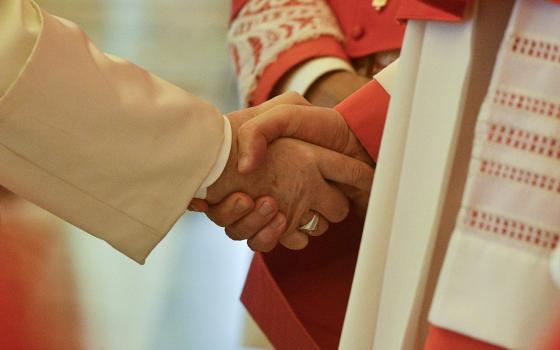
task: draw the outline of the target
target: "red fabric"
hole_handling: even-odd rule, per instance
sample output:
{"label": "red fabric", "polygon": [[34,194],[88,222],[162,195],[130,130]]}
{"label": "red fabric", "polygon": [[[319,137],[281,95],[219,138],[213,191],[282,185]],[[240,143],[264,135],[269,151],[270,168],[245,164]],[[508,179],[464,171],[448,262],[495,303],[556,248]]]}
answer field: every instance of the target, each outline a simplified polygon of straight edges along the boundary
{"label": "red fabric", "polygon": [[401,0],[401,5],[398,10],[396,17],[400,20],[405,20],[410,19],[455,22],[463,20],[466,11],[473,1],[469,0]]}
{"label": "red fabric", "polygon": [[373,159],[377,160],[382,138],[390,96],[386,91],[376,80],[372,80],[335,107],[344,117],[349,126]]}
{"label": "red fabric", "polygon": [[[550,323],[550,326],[546,327],[545,328],[536,343],[535,349],[544,350],[560,350],[560,306],[560,300],[558,300],[558,305]],[[560,3],[560,1],[556,2]]]}
{"label": "red fabric", "polygon": [[[380,11],[376,11],[372,6],[371,0],[327,0],[346,38],[345,43],[345,50],[349,57],[357,57],[367,55],[376,52],[400,48],[405,29],[405,25],[395,20],[400,0],[390,0],[384,8]],[[235,17],[248,0],[232,0],[231,20],[235,19]]]}
{"label": "red fabric", "polygon": [[506,350],[504,348],[481,341],[455,332],[434,326],[430,326],[429,331],[424,350],[447,350],[451,349],[456,350]]}
{"label": "red fabric", "polygon": [[354,217],[349,217],[344,222],[334,225],[322,236],[311,240],[309,246],[301,251],[292,251],[279,247],[267,254],[256,254],[252,262],[241,299],[249,312],[277,350],[297,350],[337,349],[353,277],[363,225],[363,221]]}
{"label": "red fabric", "polygon": [[274,64],[268,66],[259,78],[257,87],[251,98],[251,105],[259,104],[269,99],[269,97],[275,85],[290,69],[307,60],[318,57],[329,56],[338,57],[346,60],[347,56],[341,46],[333,37],[323,36],[316,39],[300,43],[295,45],[290,49],[280,54]]}
{"label": "red fabric", "polygon": [[271,342],[277,347],[281,344],[280,348],[318,349],[318,345],[299,320],[298,316],[292,308],[289,301],[285,296],[283,292],[278,286],[274,276],[270,270],[266,261],[266,257],[260,253],[256,253],[251,263],[249,271],[249,277],[245,284],[241,299],[254,319],[259,320],[259,327],[264,330]]}
{"label": "red fabric", "polygon": [[[560,324],[555,330],[554,334],[553,332],[553,337],[552,341],[548,345],[543,348],[543,350],[556,350],[560,349]],[[555,1],[559,3],[560,3],[560,1]]]}
{"label": "red fabric", "polygon": [[44,222],[23,216],[10,206],[6,206],[0,193],[0,202],[3,216],[0,225],[0,349],[51,350],[78,350],[83,348],[81,341],[81,327],[72,268],[69,257],[61,247],[65,236],[46,230],[41,226]]}
{"label": "red fabric", "polygon": [[384,8],[380,11],[376,11],[372,6],[371,0],[329,0],[329,4],[334,13],[345,36],[345,50],[349,57],[353,58],[363,56],[382,51],[397,49],[401,47],[405,29],[405,25],[396,20],[396,14],[400,4],[400,0],[390,0]]}
{"label": "red fabric", "polygon": [[[401,20],[413,19],[420,20],[428,20],[454,22],[460,21],[463,19],[469,8],[475,2],[472,0],[401,0],[401,5],[397,13],[397,18]],[[549,0],[556,3],[560,3],[560,0]]]}
{"label": "red fabric", "polygon": [[233,0],[231,5],[230,20],[230,21],[234,20],[237,15],[242,8],[248,1],[249,0]]}

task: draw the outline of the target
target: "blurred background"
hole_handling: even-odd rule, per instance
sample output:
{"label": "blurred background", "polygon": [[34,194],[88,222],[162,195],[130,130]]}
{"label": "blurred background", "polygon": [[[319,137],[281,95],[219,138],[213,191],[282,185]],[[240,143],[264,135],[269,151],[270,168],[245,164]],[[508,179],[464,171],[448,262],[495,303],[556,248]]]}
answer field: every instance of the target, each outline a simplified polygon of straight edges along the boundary
{"label": "blurred background", "polygon": [[[0,322],[0,349],[47,350],[85,349],[104,350],[242,349],[243,308],[238,300],[251,255],[245,243],[229,241],[220,227],[213,226],[202,214],[186,214],[150,256],[145,266],[139,266],[104,243],[62,222],[32,205],[5,193],[0,195],[2,221],[0,241],[0,309],[4,316]],[[229,62],[225,41],[230,2],[221,0],[36,0],[44,10],[78,23],[102,50],[125,58],[213,103],[225,112],[237,109],[235,82]]]}

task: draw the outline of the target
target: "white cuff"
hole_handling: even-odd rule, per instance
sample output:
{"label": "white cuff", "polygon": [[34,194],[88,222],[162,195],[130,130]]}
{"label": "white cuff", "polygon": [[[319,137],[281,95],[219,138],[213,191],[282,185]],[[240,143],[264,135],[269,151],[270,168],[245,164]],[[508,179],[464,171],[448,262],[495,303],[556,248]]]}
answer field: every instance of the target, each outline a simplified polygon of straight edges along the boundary
{"label": "white cuff", "polygon": [[224,170],[228,160],[231,148],[232,140],[232,132],[230,123],[227,117],[224,116],[224,138],[223,142],[222,147],[219,153],[216,161],[213,167],[195,194],[194,198],[205,199],[207,195],[207,188],[213,184],[220,177]]}
{"label": "white cuff", "polygon": [[373,77],[387,92],[390,96],[392,91],[394,82],[395,82],[398,71],[398,65],[399,59],[397,59],[391,63]]}
{"label": "white cuff", "polygon": [[304,95],[312,84],[319,78],[327,73],[335,71],[347,71],[354,72],[353,67],[345,60],[335,57],[322,57],[307,61],[295,69],[290,73],[289,77],[280,88],[281,92],[294,91]]}

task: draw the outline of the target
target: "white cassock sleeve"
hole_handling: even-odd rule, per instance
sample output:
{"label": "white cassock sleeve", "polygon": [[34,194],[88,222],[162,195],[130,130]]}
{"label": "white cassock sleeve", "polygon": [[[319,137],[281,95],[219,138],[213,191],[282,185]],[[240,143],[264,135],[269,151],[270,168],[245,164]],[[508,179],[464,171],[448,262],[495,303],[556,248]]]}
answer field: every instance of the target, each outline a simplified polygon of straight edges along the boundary
{"label": "white cassock sleeve", "polygon": [[42,11],[36,4],[27,0],[2,0],[0,6],[0,184],[67,221],[104,240],[140,264],[183,213],[189,202],[213,169],[219,154],[223,150],[224,120],[216,108],[133,64],[101,52],[75,24]]}

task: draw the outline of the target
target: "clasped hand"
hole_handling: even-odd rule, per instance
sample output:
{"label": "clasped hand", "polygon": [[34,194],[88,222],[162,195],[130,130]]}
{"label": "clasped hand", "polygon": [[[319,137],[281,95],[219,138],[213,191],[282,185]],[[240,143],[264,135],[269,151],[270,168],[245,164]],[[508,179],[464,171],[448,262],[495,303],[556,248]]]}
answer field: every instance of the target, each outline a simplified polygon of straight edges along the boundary
{"label": "clasped hand", "polygon": [[[341,115],[333,109],[313,106],[298,93],[286,93],[258,106],[232,113],[227,116],[232,126],[232,147],[226,168],[218,180],[210,187],[205,201],[195,199],[191,203],[190,210],[203,211],[217,224],[226,228],[226,234],[233,240],[247,240],[249,247],[256,251],[269,252],[279,243],[290,249],[302,249],[308,244],[309,236],[319,236],[328,229],[329,223],[336,223],[345,219],[351,209],[364,215],[373,176],[373,163],[368,154],[348,127]],[[319,220],[315,231],[304,231],[299,228],[311,220],[315,214]]]}

